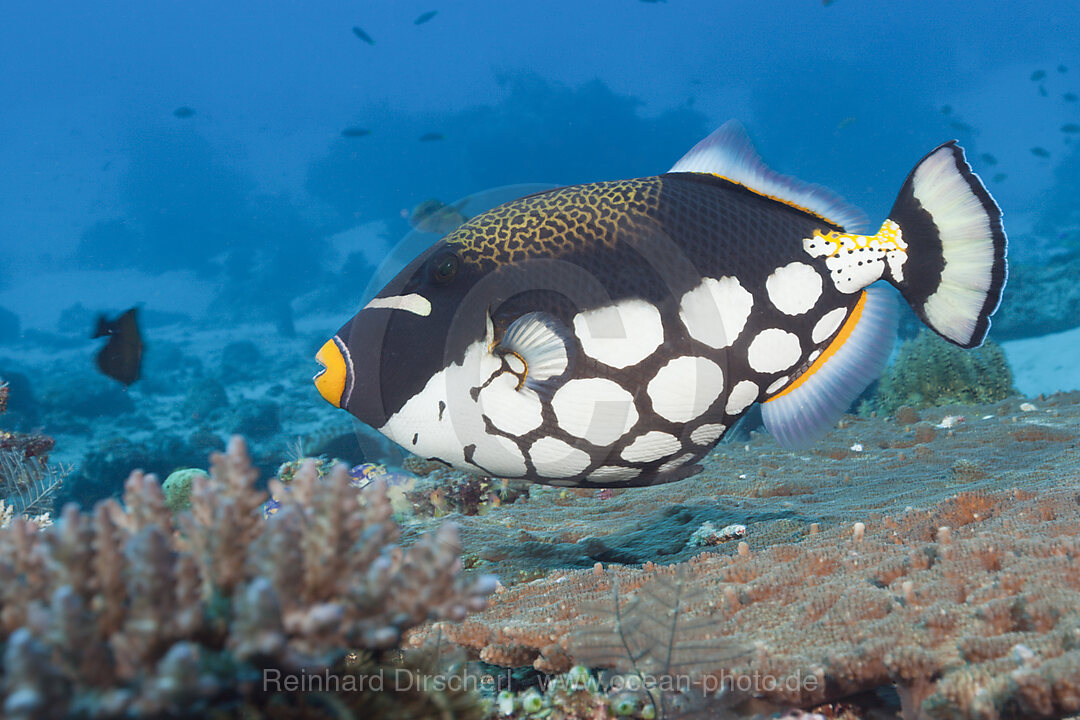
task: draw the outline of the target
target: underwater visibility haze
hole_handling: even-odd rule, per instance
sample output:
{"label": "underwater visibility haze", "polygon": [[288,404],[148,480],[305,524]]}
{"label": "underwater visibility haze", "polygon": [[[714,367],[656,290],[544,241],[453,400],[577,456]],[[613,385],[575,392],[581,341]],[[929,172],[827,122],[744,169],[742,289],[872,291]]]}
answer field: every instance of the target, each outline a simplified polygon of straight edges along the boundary
{"label": "underwater visibility haze", "polygon": [[1080,284],[1080,9],[1069,4],[653,1],[225,5],[203,3],[56,3],[10,7],[0,30],[7,109],[0,117],[0,717],[715,718],[1065,718],[1080,715]]}

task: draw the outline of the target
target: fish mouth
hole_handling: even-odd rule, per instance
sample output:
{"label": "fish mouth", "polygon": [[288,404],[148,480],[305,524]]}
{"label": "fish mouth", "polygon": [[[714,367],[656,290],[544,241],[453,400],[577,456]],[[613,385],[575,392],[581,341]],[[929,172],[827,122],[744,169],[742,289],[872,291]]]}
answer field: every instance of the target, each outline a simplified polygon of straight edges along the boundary
{"label": "fish mouth", "polygon": [[313,381],[321,396],[332,405],[339,408],[343,407],[349,393],[352,379],[351,364],[347,348],[338,337],[334,336],[324,344],[316,354],[315,360],[323,368],[314,375]]}

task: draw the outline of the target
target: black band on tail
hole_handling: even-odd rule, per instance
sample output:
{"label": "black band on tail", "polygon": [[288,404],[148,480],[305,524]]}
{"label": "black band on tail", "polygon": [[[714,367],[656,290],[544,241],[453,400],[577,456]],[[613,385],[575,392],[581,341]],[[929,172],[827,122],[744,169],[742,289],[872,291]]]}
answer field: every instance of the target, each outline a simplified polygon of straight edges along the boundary
{"label": "black band on tail", "polygon": [[1001,210],[966,161],[962,150],[953,140],[940,146],[923,158],[908,176],[888,217],[900,227],[907,254],[899,277],[890,273],[890,279],[923,321],[936,332],[957,345],[967,348],[981,345],[990,327],[990,317],[998,307],[1007,276],[1006,254],[1007,240],[1001,221]]}

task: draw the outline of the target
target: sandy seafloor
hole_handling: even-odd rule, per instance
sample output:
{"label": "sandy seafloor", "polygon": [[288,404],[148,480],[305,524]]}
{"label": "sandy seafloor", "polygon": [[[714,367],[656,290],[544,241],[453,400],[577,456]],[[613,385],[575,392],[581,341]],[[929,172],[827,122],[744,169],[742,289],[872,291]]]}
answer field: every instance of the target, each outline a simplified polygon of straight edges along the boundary
{"label": "sandy seafloor", "polygon": [[[991,406],[922,409],[916,422],[901,424],[894,417],[846,418],[818,447],[796,453],[783,450],[764,432],[735,432],[706,459],[704,473],[676,484],[604,494],[531,485],[529,497],[474,516],[451,515],[461,525],[466,566],[498,575],[506,589],[489,612],[492,624],[535,611],[536,596],[513,590],[532,583],[561,582],[569,571],[683,562],[702,555],[737,556],[737,541],[704,548],[689,543],[690,536],[705,523],[746,525],[744,540],[753,554],[791,543],[813,545],[810,533],[848,537],[855,522],[866,523],[868,537],[886,519],[931,513],[961,492],[990,494],[996,517],[1009,514],[1009,492],[1057,497],[1080,486],[1080,394],[1067,392],[1080,388],[1080,330],[1003,343],[1019,394]],[[280,336],[270,323],[188,323],[182,319],[148,326],[146,377],[128,390],[134,411],[51,427],[63,414],[63,395],[103,384],[91,362],[97,344],[72,333],[36,332],[21,342],[0,348],[0,368],[22,372],[53,405],[41,415],[41,430],[58,440],[51,459],[71,468],[73,478],[87,453],[117,438],[150,443],[166,434],[184,438],[201,428],[223,440],[232,432],[238,407],[266,398],[280,406],[280,429],[250,443],[265,468],[287,459],[297,437],[312,449],[325,437],[354,438],[370,460],[400,461],[354,425],[348,415],[323,403],[311,384],[314,351],[350,316],[346,312],[300,316],[293,339]],[[230,407],[198,421],[185,411],[184,401],[194,380],[214,376],[227,388]],[[250,339],[260,352],[247,367],[223,367],[219,357],[227,343]],[[433,489],[448,477],[441,471],[415,481],[415,492]],[[407,539],[443,520],[418,518],[406,522]],[[849,718],[870,711],[855,704]],[[167,366],[156,362],[155,356],[172,358]],[[115,478],[118,495],[123,477]]]}

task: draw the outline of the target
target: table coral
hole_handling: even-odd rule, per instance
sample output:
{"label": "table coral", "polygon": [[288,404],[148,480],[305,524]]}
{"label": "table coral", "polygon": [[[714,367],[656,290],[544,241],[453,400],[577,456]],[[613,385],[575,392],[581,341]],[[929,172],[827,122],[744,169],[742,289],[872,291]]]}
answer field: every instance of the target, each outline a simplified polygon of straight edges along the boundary
{"label": "table coral", "polygon": [[[1049,718],[1080,712],[1080,508],[1073,488],[1035,494],[1026,491],[964,492],[937,506],[890,516],[867,516],[859,538],[847,523],[806,535],[797,543],[781,544],[732,556],[704,553],[680,564],[642,568],[611,566],[601,570],[556,571],[543,578],[502,589],[487,610],[460,624],[440,623],[441,632],[487,661],[565,671],[578,656],[592,655],[579,641],[614,623],[611,612],[597,614],[594,609],[610,603],[615,583],[628,601],[651,602],[644,589],[686,582],[689,601],[677,608],[687,626],[710,628],[687,642],[705,642],[725,637],[749,644],[750,651],[726,662],[685,662],[679,671],[705,673],[779,705],[807,707],[893,684],[899,689],[904,720],[931,718]],[[560,655],[559,667],[551,668],[550,657]],[[418,629],[410,639],[417,642],[426,632]],[[659,618],[671,608],[656,606]],[[627,662],[611,664],[627,671]]]}
{"label": "table coral", "polygon": [[[7,719],[65,716],[68,712],[100,717],[202,713],[209,708],[250,713],[276,705],[282,713],[300,697],[259,688],[259,673],[333,673],[356,678],[341,666],[350,648],[376,653],[396,647],[403,631],[430,618],[460,619],[481,608],[495,584],[486,577],[467,579],[461,572],[457,528],[448,522],[407,548],[401,546],[384,485],[377,483],[357,493],[342,465],[321,481],[310,463],[296,475],[278,513],[265,521],[259,510],[267,495],[253,489],[257,476],[241,438],[232,439],[227,453],[213,455],[211,476],[193,479],[190,511],[172,516],[156,478],[136,471],[127,480],[122,504],[104,500],[88,514],[69,504],[54,527],[41,533],[28,520],[16,519],[0,533],[0,704]],[[333,701],[346,704],[376,701],[366,692]]]}

